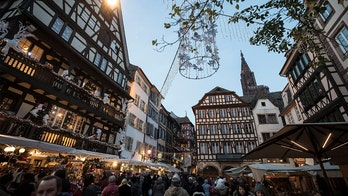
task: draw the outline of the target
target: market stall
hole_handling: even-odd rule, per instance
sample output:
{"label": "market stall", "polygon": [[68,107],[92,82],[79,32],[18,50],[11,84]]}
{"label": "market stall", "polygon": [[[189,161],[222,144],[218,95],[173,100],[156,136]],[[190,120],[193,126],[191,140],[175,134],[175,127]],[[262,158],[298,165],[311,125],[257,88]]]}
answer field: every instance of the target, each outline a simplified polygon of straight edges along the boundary
{"label": "market stall", "polygon": [[36,140],[29,139],[22,137],[6,135],[0,134],[0,144],[3,144],[11,146],[23,147],[28,148],[41,150],[58,153],[66,153],[68,154],[74,151],[76,149],[65,146],[54,144],[49,143]]}

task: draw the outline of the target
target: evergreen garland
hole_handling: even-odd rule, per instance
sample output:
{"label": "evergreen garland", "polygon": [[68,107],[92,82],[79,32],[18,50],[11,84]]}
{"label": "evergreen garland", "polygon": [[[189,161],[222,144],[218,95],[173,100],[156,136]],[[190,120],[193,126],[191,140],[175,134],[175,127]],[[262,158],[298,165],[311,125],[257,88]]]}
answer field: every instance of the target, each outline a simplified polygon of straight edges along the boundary
{"label": "evergreen garland", "polygon": [[100,162],[100,160],[98,159],[86,159],[83,163],[82,176],[85,176],[86,173],[93,172],[94,169],[99,168],[105,168],[104,163]]}

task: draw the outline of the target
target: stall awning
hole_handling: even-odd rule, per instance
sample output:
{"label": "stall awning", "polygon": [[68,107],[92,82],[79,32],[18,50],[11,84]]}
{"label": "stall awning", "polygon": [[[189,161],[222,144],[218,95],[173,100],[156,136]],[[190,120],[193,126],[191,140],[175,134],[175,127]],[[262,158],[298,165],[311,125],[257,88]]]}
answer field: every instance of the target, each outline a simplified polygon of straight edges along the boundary
{"label": "stall awning", "polygon": [[298,173],[303,173],[303,170],[298,167],[292,167],[283,165],[267,164],[253,164],[248,166],[251,170],[253,174],[254,179],[259,182],[263,179],[263,177],[269,173],[269,172],[274,173],[288,173],[288,174],[297,172]]}
{"label": "stall awning", "polygon": [[148,162],[137,161],[139,160],[126,159],[110,158],[112,157],[106,158],[106,157],[102,159],[102,161],[109,162],[116,162],[123,163],[131,165],[140,166],[150,166],[146,163]]}
{"label": "stall awning", "polygon": [[116,155],[109,154],[97,152],[91,151],[82,150],[78,149],[75,149],[69,153],[74,154],[88,157],[89,158],[95,158],[104,159],[102,160],[107,159],[118,159],[118,156]]}
{"label": "stall awning", "polygon": [[[317,165],[308,165],[300,167],[299,168],[305,171],[320,171],[321,169],[319,164],[315,164]],[[339,166],[337,165],[332,165],[328,162],[324,162],[326,163],[323,163],[324,169],[327,170],[340,170]]]}
{"label": "stall awning", "polygon": [[226,174],[230,175],[231,176],[238,176],[243,173],[249,173],[252,171],[248,170],[248,167],[246,166],[241,166],[243,167],[232,168],[225,170],[224,170]]}
{"label": "stall awning", "polygon": [[171,172],[176,172],[176,173],[180,171],[180,170],[168,164],[160,162],[154,163],[150,162],[146,162],[130,159],[113,159],[111,158],[109,159],[106,158],[101,161],[112,162],[116,162],[125,163],[130,165],[141,166],[145,166],[151,168],[157,168],[162,167]]}
{"label": "stall awning", "polygon": [[19,146],[29,148],[38,149],[50,152],[65,153],[70,153],[74,151],[75,149],[70,147],[53,144],[36,140],[29,139],[22,137],[6,135],[0,134],[0,144],[5,144],[15,146]]}
{"label": "stall awning", "polygon": [[[324,162],[323,165],[328,177],[331,178],[342,178],[343,176],[339,166],[337,165],[332,165],[328,162]],[[322,172],[319,164],[315,165],[308,165],[300,167],[299,168],[304,171],[305,171],[314,176],[318,174],[319,175],[322,177],[323,177],[323,172]]]}
{"label": "stall awning", "polygon": [[157,163],[152,163],[154,166],[159,167],[163,167],[170,171],[170,172],[174,172],[178,173],[180,170],[176,168],[171,165],[165,163],[159,162]]}
{"label": "stall awning", "polygon": [[91,151],[81,150],[70,147],[54,144],[49,143],[41,141],[29,139],[24,137],[12,136],[0,134],[0,144],[10,145],[15,146],[19,146],[27,148],[36,149],[53,153],[57,153],[68,154],[84,156],[88,158],[112,159],[118,159],[118,155],[114,155],[96,152]]}

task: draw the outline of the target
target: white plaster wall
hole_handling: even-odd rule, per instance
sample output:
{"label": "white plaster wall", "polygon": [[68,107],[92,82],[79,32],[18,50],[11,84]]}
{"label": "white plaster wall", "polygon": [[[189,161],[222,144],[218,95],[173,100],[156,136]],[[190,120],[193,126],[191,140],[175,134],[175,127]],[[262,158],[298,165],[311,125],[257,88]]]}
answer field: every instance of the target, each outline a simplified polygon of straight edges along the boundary
{"label": "white plaster wall", "polygon": [[[253,115],[255,120],[254,120],[258,137],[259,141],[259,143],[263,143],[262,134],[267,132],[271,133],[271,135],[277,132],[283,127],[282,120],[280,116],[280,113],[279,108],[274,105],[270,100],[266,99],[259,99],[256,104],[253,110]],[[277,118],[278,124],[259,124],[258,115],[260,114],[275,114]],[[264,106],[261,105],[262,102],[265,102],[266,105]]]}

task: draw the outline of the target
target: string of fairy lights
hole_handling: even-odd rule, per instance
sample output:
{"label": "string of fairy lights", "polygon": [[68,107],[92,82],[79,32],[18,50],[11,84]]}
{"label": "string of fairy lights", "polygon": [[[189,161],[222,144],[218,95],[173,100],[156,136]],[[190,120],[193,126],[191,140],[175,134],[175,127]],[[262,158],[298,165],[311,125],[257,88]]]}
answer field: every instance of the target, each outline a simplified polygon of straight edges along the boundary
{"label": "string of fairy lights", "polygon": [[[219,59],[220,61],[217,39],[227,39],[240,42],[249,42],[250,37],[252,37],[259,26],[258,24],[248,24],[244,21],[240,21],[236,23],[229,23],[229,18],[230,16],[222,14],[212,17],[207,13],[200,13],[200,10],[196,10],[195,6],[197,2],[202,6],[214,9],[212,2],[200,1],[194,0],[195,4],[188,1],[182,5],[179,21],[180,21],[179,25],[178,36],[179,44],[178,48],[161,89],[161,94],[165,97],[168,92],[172,82],[177,74],[180,73],[183,77],[194,80],[208,78],[217,72],[220,66]],[[193,22],[189,19],[193,15],[201,15],[188,28],[187,25],[188,21]]]}

